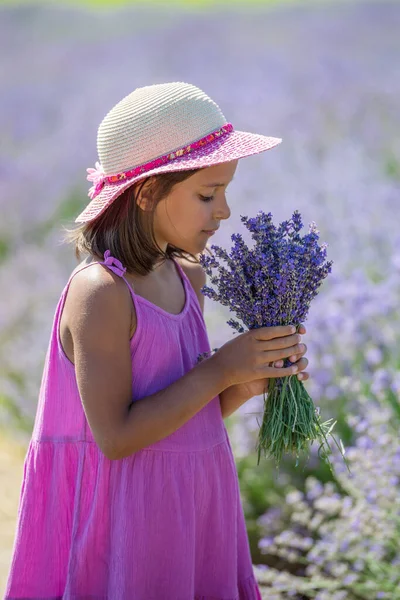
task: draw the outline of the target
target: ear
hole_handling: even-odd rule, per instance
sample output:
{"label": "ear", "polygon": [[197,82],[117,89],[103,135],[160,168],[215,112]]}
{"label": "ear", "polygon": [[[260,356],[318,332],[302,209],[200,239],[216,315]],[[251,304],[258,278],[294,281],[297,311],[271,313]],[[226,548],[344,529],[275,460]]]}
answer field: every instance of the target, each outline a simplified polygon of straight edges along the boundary
{"label": "ear", "polygon": [[141,180],[136,184],[137,188],[135,192],[137,195],[136,202],[139,207],[144,211],[151,210],[151,190],[153,183],[154,177],[149,177],[143,181]]}

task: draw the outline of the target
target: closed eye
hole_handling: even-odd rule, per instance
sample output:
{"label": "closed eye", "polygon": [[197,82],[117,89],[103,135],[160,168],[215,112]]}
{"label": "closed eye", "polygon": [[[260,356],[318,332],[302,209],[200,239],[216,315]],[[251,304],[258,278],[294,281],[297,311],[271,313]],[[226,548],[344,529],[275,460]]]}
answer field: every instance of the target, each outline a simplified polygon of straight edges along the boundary
{"label": "closed eye", "polygon": [[208,202],[214,199],[214,196],[209,196],[209,197],[201,195],[200,193],[199,196],[199,197],[202,201],[207,202]]}

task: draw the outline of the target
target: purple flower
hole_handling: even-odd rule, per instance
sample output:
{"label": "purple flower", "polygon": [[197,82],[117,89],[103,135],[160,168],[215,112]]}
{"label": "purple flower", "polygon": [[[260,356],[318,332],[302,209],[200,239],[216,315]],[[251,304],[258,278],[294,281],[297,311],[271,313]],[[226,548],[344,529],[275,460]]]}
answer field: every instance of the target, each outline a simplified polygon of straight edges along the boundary
{"label": "purple flower", "polygon": [[355,582],[358,578],[359,577],[355,574],[347,574],[343,579],[343,584],[346,585],[350,585]]}
{"label": "purple flower", "polygon": [[[276,227],[272,221],[272,214],[259,211],[254,218],[240,216],[255,243],[253,249],[248,248],[239,232],[231,235],[233,245],[229,253],[219,246],[211,245],[214,255],[210,256],[200,255],[200,262],[217,290],[204,286],[201,291],[204,295],[228,307],[238,320],[232,318],[226,323],[240,333],[253,329],[280,325],[295,324],[297,328],[307,317],[311,301],[315,297],[322,282],[331,271],[332,261],[326,261],[326,244],[319,245],[319,232],[314,221],[310,223],[309,232],[302,237],[299,233],[303,226],[300,212],[295,210],[290,220],[283,221]],[[259,431],[258,462],[262,451],[279,463],[284,453],[291,453],[298,459],[302,451],[309,456],[311,443],[317,439],[319,446],[318,454],[330,464],[328,457],[331,452],[327,437],[332,428],[331,421],[321,422],[319,411],[314,405],[304,386],[296,377],[271,378],[268,394],[268,403],[264,400],[264,417]],[[291,365],[290,359],[285,359],[284,368]],[[218,259],[225,261],[227,267],[220,263]]]}

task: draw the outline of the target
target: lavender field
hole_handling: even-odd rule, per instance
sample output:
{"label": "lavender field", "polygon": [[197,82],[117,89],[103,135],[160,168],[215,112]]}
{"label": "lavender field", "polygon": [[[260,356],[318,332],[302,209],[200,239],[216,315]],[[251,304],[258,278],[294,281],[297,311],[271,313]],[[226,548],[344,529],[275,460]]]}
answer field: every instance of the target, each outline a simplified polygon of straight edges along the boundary
{"label": "lavender field", "polygon": [[[277,149],[242,160],[227,194],[232,213],[211,242],[230,249],[232,233],[241,231],[246,242],[251,240],[239,216],[253,216],[259,210],[273,213],[275,221],[287,220],[298,208],[306,225],[315,220],[334,268],[312,305],[306,325],[310,380],[304,385],[326,418],[338,419],[336,429],[346,448],[352,474],[348,475],[335,455],[336,479],[323,467],[314,447],[308,464],[286,459],[279,473],[266,461],[256,465],[257,418],[262,408],[262,396],[252,399],[226,421],[236,459],[255,568],[265,598],[304,600],[400,600],[400,34],[400,2],[370,1],[226,8],[189,12],[179,9],[134,7],[105,12],[75,8],[4,7],[0,9],[1,82],[0,231],[0,423],[3,433],[27,444],[32,430],[45,355],[57,300],[76,262],[71,248],[62,245],[63,226],[69,227],[87,202],[86,169],[97,161],[95,140],[98,124],[112,105],[138,86],[171,81],[193,82],[215,100],[235,128],[283,138]],[[205,314],[211,347],[218,347],[233,336],[228,311],[205,298]]]}

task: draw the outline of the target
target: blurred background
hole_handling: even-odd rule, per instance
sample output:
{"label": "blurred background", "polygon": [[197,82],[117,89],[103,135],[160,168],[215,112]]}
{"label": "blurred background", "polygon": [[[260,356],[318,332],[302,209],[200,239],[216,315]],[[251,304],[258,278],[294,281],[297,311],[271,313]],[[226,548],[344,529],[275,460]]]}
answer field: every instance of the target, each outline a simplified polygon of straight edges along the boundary
{"label": "blurred background", "polygon": [[[43,366],[56,305],[76,261],[71,248],[61,243],[62,226],[70,227],[88,201],[86,168],[95,165],[97,127],[109,108],[137,87],[176,80],[195,84],[217,102],[234,128],[283,138],[278,148],[240,161],[235,180],[228,193],[232,214],[211,242],[230,249],[232,233],[240,231],[247,242],[252,242],[239,216],[254,216],[259,209],[273,214],[275,223],[289,218],[297,208],[306,227],[314,219],[334,265],[305,322],[309,380],[304,384],[325,418],[339,419],[335,429],[346,447],[352,474],[348,474],[336,456],[336,476],[330,474],[313,447],[310,459],[297,466],[287,457],[278,472],[266,459],[257,466],[256,445],[262,397],[252,399],[226,421],[236,461],[255,571],[265,599],[326,600],[400,598],[400,315],[400,110],[400,3],[383,0],[281,1],[111,2],[93,0],[89,2],[0,3],[0,132],[0,592],[4,591],[12,550],[25,453],[32,432]],[[205,315],[211,347],[218,347],[233,336],[227,309],[205,298]]]}

